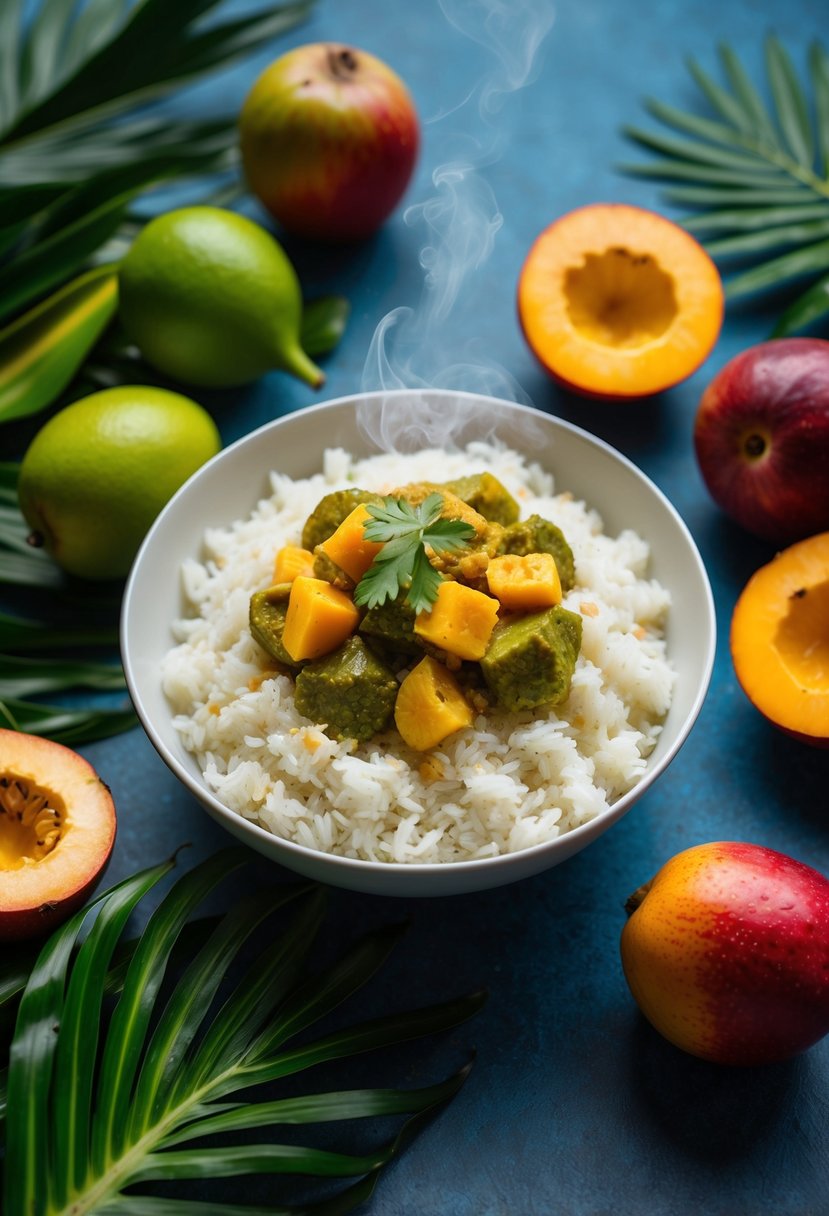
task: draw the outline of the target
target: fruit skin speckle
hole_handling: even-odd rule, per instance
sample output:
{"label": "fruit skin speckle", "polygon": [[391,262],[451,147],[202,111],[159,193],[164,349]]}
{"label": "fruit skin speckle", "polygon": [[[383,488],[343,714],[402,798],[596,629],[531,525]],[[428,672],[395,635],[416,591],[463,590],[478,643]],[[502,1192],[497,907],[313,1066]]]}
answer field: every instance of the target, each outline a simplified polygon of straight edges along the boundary
{"label": "fruit skin speckle", "polygon": [[762,846],[738,842],[717,842],[693,847],[675,856],[628,902],[632,912],[622,934],[621,951],[624,970],[631,992],[648,1020],[675,1045],[696,1056],[722,1064],[753,1065],[785,1059],[809,1047],[829,1031],[829,881],[817,871],[785,855]]}

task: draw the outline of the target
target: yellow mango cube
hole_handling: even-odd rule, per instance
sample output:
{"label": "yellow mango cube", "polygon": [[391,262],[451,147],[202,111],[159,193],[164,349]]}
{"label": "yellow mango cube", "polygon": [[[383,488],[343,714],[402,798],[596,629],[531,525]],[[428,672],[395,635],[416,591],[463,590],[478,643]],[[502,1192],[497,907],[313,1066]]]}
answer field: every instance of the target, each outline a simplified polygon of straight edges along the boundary
{"label": "yellow mango cube", "polygon": [[294,661],[318,658],[336,649],[354,632],[359,621],[359,612],[349,596],[326,581],[299,575],[292,584],[282,638],[282,645]]}
{"label": "yellow mango cube", "polygon": [[338,567],[342,570],[356,583],[368,570],[377,554],[383,546],[381,542],[372,542],[365,538],[364,523],[372,518],[364,503],[360,504],[347,516],[331,536],[317,547]]}
{"label": "yellow mango cube", "polygon": [[505,609],[517,611],[533,611],[553,606],[561,602],[562,592],[559,574],[552,554],[539,552],[525,555],[509,554],[491,559],[486,572],[487,581],[491,594],[496,597]]}
{"label": "yellow mango cube", "polygon": [[399,688],[395,705],[395,723],[405,743],[414,749],[421,751],[430,749],[458,730],[472,724],[473,712],[456,681],[446,667],[428,655],[406,676]]}
{"label": "yellow mango cube", "polygon": [[314,571],[314,557],[310,551],[298,546],[286,545],[277,552],[274,564],[274,584],[293,582],[296,577],[300,576],[313,577]]}
{"label": "yellow mango cube", "polygon": [[479,660],[486,651],[492,631],[498,619],[498,600],[456,581],[446,580],[440,584],[436,601],[429,613],[422,613],[417,616],[414,628],[416,634],[443,650],[464,659]]}

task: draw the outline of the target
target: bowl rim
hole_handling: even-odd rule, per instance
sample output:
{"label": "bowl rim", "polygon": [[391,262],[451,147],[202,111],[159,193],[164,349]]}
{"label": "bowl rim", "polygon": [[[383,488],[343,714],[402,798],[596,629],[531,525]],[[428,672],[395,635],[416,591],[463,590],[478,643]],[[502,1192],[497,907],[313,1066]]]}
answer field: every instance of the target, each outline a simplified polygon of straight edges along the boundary
{"label": "bowl rim", "polygon": [[[595,834],[597,823],[608,827],[625,814],[672,762],[687,739],[699,715],[708,692],[713,671],[717,639],[716,611],[711,585],[701,554],[685,521],[663,491],[633,461],[604,440],[581,427],[535,406],[464,390],[436,388],[400,388],[347,394],[280,415],[233,441],[193,473],[164,506],[147,533],[135,557],[126,582],[120,615],[120,648],[128,690],[141,725],[161,759],[198,801],[209,806],[214,817],[227,823],[232,834],[249,836],[268,845],[267,853],[276,848],[309,860],[323,860],[355,876],[400,868],[413,875],[424,875],[446,870],[470,874],[556,850],[567,842],[568,856],[577,852],[580,837]],[[559,836],[513,852],[449,862],[411,862],[399,863],[353,858],[309,847],[273,833],[223,804],[209,788],[184,767],[161,736],[141,696],[130,653],[130,614],[145,555],[153,546],[155,536],[197,479],[233,452],[300,416],[306,416],[369,400],[409,396],[413,394],[463,398],[538,417],[611,456],[644,483],[683,534],[704,592],[708,643],[695,697],[673,743],[657,763],[602,813]]]}

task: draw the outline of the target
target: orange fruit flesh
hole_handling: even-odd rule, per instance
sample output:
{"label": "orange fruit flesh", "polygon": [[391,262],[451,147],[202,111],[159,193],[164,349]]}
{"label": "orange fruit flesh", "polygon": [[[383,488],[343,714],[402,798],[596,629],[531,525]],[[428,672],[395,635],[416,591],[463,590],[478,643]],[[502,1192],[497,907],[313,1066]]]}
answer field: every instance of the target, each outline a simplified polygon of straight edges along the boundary
{"label": "orange fruit flesh", "polygon": [[519,314],[527,341],[543,365],[559,380],[576,391],[609,398],[642,396],[658,392],[689,376],[712,350],[722,323],[723,295],[720,277],[711,259],[690,235],[660,215],[627,205],[601,204],[571,212],[542,232],[525,261],[519,284]]}
{"label": "orange fruit flesh", "polygon": [[115,818],[110,794],[86,761],[63,746],[14,732],[0,731],[0,917],[51,904],[59,905],[87,885],[100,872],[112,848],[115,831]]}
{"label": "orange fruit flesh", "polygon": [[775,724],[810,741],[829,744],[829,532],[800,542],[783,551],[751,578],[735,606],[731,628],[731,652],[738,680],[752,703]]}

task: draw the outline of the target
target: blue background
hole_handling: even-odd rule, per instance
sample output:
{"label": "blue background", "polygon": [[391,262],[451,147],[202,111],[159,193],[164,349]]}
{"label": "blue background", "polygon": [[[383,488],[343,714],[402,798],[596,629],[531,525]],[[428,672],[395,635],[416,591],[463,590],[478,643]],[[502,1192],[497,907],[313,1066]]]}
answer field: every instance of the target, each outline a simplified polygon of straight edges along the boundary
{"label": "blue background", "polygon": [[[620,200],[677,214],[661,202],[657,185],[618,174],[618,162],[644,159],[619,134],[623,122],[651,125],[640,105],[644,95],[705,113],[683,61],[693,55],[715,76],[717,42],[731,42],[757,79],[765,33],[775,30],[803,69],[807,44],[826,26],[823,0],[664,1],[629,5],[606,0],[557,0],[554,23],[538,54],[535,78],[481,124],[475,87],[492,73],[498,57],[448,24],[436,0],[319,0],[314,18],[258,58],[190,93],[186,106],[234,111],[263,64],[291,45],[332,38],[379,54],[407,80],[424,122],[422,155],[405,204],[419,204],[436,195],[432,171],[458,150],[481,150],[476,185],[489,184],[504,220],[487,262],[466,274],[434,359],[501,365],[536,405],[600,435],[636,461],[672,499],[697,539],[714,587],[720,634],[711,693],[690,739],[670,769],[629,815],[587,850],[558,869],[510,888],[451,900],[402,903],[333,891],[328,946],[331,950],[373,925],[410,918],[409,937],[350,1012],[352,1017],[429,1002],[485,986],[491,994],[483,1013],[454,1033],[314,1075],[313,1085],[424,1084],[446,1075],[477,1049],[477,1061],[464,1091],[382,1179],[370,1209],[378,1216],[528,1216],[563,1212],[582,1216],[816,1214],[829,1210],[829,1159],[826,1148],[829,1039],[789,1064],[753,1070],[718,1068],[683,1055],[660,1039],[639,1015],[623,980],[618,949],[625,897],[680,848],[715,839],[747,840],[771,846],[829,872],[829,754],[797,744],[770,727],[743,697],[733,675],[726,642],[733,603],[750,574],[771,556],[771,549],[729,524],[708,498],[695,464],[690,434],[704,384],[732,355],[768,335],[773,311],[731,309],[717,348],[702,369],[683,385],[654,399],[617,405],[589,403],[559,392],[535,362],[520,334],[515,309],[516,278],[533,239],[553,219],[577,205]],[[375,326],[391,308],[419,305],[424,285],[419,256],[426,239],[423,221],[406,222],[402,206],[377,236],[358,248],[324,251],[286,240],[308,296],[334,291],[349,296],[353,311],[343,345],[325,361],[327,398],[358,391]],[[227,840],[169,774],[139,729],[83,750],[114,790],[120,834],[107,877],[113,881],[190,841],[193,861]],[[307,387],[275,373],[248,390],[210,398],[225,443],[316,398]],[[278,1179],[249,1190],[187,1187],[184,1193],[277,1201]],[[275,882],[291,876],[257,861],[263,879]],[[505,1],[514,30],[526,6]],[[433,121],[473,94],[468,106]]]}

